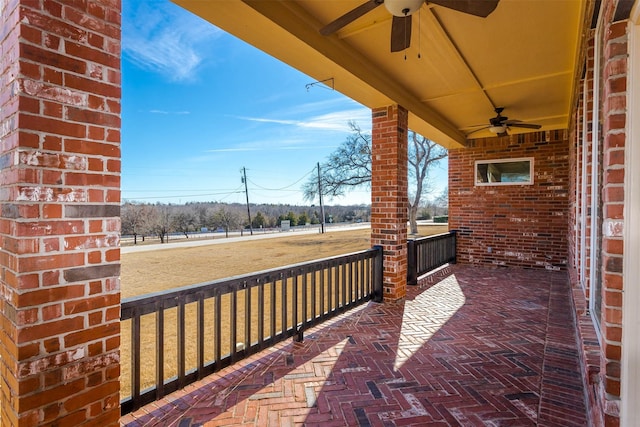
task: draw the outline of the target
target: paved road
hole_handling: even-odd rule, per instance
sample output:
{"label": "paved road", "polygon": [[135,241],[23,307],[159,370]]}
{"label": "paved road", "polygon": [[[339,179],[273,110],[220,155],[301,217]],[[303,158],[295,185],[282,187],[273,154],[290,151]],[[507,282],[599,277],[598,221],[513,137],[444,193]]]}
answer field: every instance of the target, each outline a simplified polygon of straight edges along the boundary
{"label": "paved road", "polygon": [[[262,233],[256,230],[253,236],[246,234],[243,236],[224,238],[219,237],[208,239],[202,239],[194,238],[181,240],[164,244],[152,244],[121,247],[121,253],[125,254],[129,253],[178,248],[203,246],[216,244],[237,242],[241,241],[287,237],[292,235],[319,234],[319,226],[315,226],[308,229],[300,230],[292,230],[288,232],[276,232]],[[327,232],[333,232],[346,231],[358,229],[370,228],[370,223],[347,224],[346,225],[338,224],[325,227]]]}

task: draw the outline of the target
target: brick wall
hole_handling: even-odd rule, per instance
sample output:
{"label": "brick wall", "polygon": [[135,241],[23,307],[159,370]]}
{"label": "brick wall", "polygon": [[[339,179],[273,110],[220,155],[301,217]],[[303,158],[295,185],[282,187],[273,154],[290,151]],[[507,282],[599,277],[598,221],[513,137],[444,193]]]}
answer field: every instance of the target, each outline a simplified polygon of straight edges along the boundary
{"label": "brick wall", "polygon": [[389,106],[372,110],[372,180],[371,237],[372,245],[379,245],[383,247],[384,255],[383,291],[385,300],[397,300],[405,296],[407,280],[407,232],[408,210],[408,171],[407,166],[408,156],[408,111],[400,106]]}
{"label": "brick wall", "polygon": [[[471,140],[467,148],[449,150],[449,228],[458,231],[458,262],[500,266],[554,269],[565,269],[568,258],[566,220],[568,212],[569,164],[569,145],[567,131],[550,131],[519,135]],[[476,160],[534,157],[534,185],[474,186],[474,165]]]}
{"label": "brick wall", "polygon": [[120,103],[120,6],[119,0],[59,2],[53,1],[14,0],[0,4],[2,54],[0,72],[0,272],[1,367],[1,413],[3,426],[31,426],[47,424],[62,426],[99,425],[119,425],[119,301]]}

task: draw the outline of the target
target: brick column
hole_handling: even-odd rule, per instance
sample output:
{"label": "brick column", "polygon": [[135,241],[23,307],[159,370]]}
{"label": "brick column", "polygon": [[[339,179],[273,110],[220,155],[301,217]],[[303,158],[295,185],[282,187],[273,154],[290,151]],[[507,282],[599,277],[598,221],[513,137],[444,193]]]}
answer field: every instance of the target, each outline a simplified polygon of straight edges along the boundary
{"label": "brick column", "polygon": [[622,311],[623,301],[623,288],[632,284],[623,283],[623,264],[624,246],[623,241],[625,196],[624,191],[625,161],[625,145],[628,140],[626,135],[628,116],[627,102],[628,74],[628,21],[612,22],[615,3],[609,2],[607,7],[603,45],[602,84],[602,136],[603,140],[602,181],[602,304],[601,330],[604,357],[602,371],[604,375],[605,397],[609,400],[605,409],[605,423],[609,426],[619,425],[619,400],[621,396]]}
{"label": "brick column", "polygon": [[407,267],[408,176],[407,162],[408,158],[408,112],[402,107],[398,105],[373,109],[372,114],[372,178],[371,237],[372,245],[381,245],[384,249],[384,276],[383,283],[385,300],[395,301],[402,298],[406,295]]}
{"label": "brick column", "polygon": [[1,422],[3,426],[33,426],[37,425],[78,426],[85,425],[114,426],[119,424],[119,303],[120,101],[120,1],[85,1],[13,0],[0,2],[1,31],[0,100],[0,319]]}

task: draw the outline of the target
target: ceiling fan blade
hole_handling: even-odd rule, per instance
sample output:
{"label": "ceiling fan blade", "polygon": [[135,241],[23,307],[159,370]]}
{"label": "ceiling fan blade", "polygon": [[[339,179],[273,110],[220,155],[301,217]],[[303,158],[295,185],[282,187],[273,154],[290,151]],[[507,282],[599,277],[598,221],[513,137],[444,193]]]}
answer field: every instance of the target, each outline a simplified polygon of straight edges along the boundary
{"label": "ceiling fan blade", "polygon": [[499,0],[428,0],[426,2],[451,9],[483,18],[488,16],[494,11],[498,4]]}
{"label": "ceiling fan blade", "polygon": [[473,134],[484,130],[489,129],[490,126],[482,125],[483,127],[471,131],[466,134],[466,137],[468,137]]}
{"label": "ceiling fan blade", "polygon": [[366,2],[346,13],[320,29],[320,33],[325,36],[330,35],[336,32],[360,17],[382,4],[384,0],[370,0]]}
{"label": "ceiling fan blade", "polygon": [[402,51],[410,47],[412,22],[412,16],[407,16],[403,17],[393,16],[391,34],[391,52],[397,52]]}
{"label": "ceiling fan blade", "polygon": [[505,124],[510,127],[515,127],[533,129],[540,129],[541,127],[541,125],[535,124],[521,123],[517,122],[516,123],[510,122]]}

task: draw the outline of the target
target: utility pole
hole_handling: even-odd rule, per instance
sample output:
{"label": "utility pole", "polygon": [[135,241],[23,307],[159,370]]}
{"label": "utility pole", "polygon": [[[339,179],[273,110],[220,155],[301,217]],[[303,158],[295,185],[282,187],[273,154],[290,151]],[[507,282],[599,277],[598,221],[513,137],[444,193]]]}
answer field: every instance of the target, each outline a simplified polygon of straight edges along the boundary
{"label": "utility pole", "polygon": [[322,195],[321,176],[320,164],[318,161],[317,165],[318,179],[318,189],[319,199],[321,214],[321,233],[325,233],[325,217],[323,201]]}
{"label": "utility pole", "polygon": [[253,235],[252,222],[251,218],[249,201],[246,174],[246,169],[244,166],[242,169],[243,174],[242,179],[242,181],[245,186],[245,190],[247,209],[250,232],[250,235]]}

